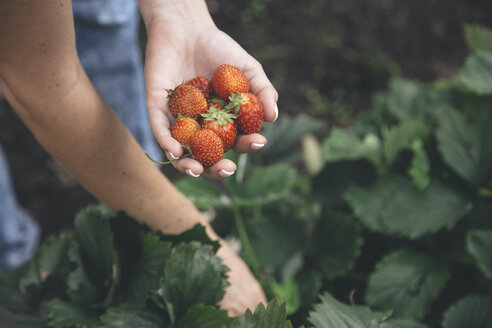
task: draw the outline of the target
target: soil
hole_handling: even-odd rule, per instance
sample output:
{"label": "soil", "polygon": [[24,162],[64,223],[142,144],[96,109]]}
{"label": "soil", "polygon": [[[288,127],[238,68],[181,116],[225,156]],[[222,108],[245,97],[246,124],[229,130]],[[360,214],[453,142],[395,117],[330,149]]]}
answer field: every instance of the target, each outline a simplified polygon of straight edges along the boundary
{"label": "soil", "polygon": [[[477,23],[492,27],[492,2],[483,0],[420,0],[408,1],[386,0],[355,0],[333,1],[314,0],[298,1],[291,0],[215,1],[209,0],[209,7],[218,26],[234,38],[261,63],[280,94],[279,107],[281,112],[294,114],[303,111],[326,121],[328,125],[335,124],[342,125],[356,113],[368,109],[374,93],[385,88],[390,78],[395,75],[422,81],[430,81],[451,76],[456,73],[463,64],[467,51],[463,36],[463,23]],[[0,142],[7,156],[19,202],[42,226],[43,235],[54,233],[70,228],[76,211],[97,201],[65,173],[42,148],[5,101],[0,101]]]}

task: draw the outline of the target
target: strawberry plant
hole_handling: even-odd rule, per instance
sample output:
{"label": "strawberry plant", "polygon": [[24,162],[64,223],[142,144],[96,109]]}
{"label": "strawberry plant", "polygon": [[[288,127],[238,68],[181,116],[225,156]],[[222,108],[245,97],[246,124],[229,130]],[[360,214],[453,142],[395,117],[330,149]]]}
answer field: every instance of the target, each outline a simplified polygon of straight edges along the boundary
{"label": "strawberry plant", "polygon": [[223,237],[239,241],[241,252],[261,281],[269,297],[276,296],[287,302],[287,311],[294,324],[318,327],[488,327],[492,325],[490,308],[492,293],[492,174],[492,55],[492,31],[476,26],[466,26],[465,33],[471,52],[463,67],[454,77],[432,83],[422,83],[400,78],[392,79],[388,90],[375,96],[371,109],[355,118],[349,129],[333,128],[321,143],[307,133],[314,132],[321,137],[324,133],[323,124],[304,115],[292,118],[283,114],[274,126],[266,125],[263,131],[269,142],[263,151],[246,156],[226,153],[239,163],[236,175],[220,183],[201,180],[184,179],[177,182],[178,187],[204,210],[213,208],[213,226]]}

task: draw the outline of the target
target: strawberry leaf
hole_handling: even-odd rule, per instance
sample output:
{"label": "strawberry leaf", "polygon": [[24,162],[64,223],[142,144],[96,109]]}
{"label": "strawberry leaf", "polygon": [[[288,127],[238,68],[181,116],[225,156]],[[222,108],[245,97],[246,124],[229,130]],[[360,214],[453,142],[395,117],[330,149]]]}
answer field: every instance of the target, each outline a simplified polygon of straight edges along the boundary
{"label": "strawberry leaf", "polygon": [[255,310],[254,314],[249,310],[244,314],[240,317],[240,328],[270,328],[274,327],[279,328],[293,328],[290,322],[286,320],[287,311],[285,303],[280,304],[278,299],[275,298],[271,300],[266,308],[263,304],[259,304]]}
{"label": "strawberry leaf", "polygon": [[466,243],[468,252],[473,256],[481,270],[488,279],[492,279],[492,231],[486,231],[475,230],[468,232],[466,238]]}
{"label": "strawberry leaf", "polygon": [[211,182],[204,179],[190,178],[183,178],[176,181],[175,186],[193,202],[194,205],[201,209],[205,209],[221,207],[229,205],[230,201],[229,197],[222,193],[216,185]]}
{"label": "strawberry leaf", "polygon": [[58,299],[54,299],[49,303],[50,315],[49,313],[50,318],[49,325],[55,328],[75,327],[78,328],[93,328],[99,321],[99,311],[91,310],[89,304],[84,308],[72,304]]}
{"label": "strawberry leaf", "polygon": [[474,52],[482,50],[492,51],[492,30],[484,26],[468,24],[465,27],[465,39],[470,50],[474,51]]}
{"label": "strawberry leaf", "polygon": [[177,323],[176,328],[238,328],[239,323],[237,318],[229,318],[227,312],[227,311],[219,309],[216,307],[199,304],[195,305],[189,309],[181,320]]}
{"label": "strawberry leaf", "polygon": [[466,59],[465,64],[458,75],[457,80],[465,89],[479,95],[488,95],[492,94],[492,52],[483,50],[481,50],[471,55]]}
{"label": "strawberry leaf", "polygon": [[169,327],[159,315],[149,310],[138,307],[122,306],[121,307],[108,309],[101,319],[102,324],[97,326],[99,328],[128,328],[132,327],[145,328],[162,328]]}
{"label": "strawberry leaf", "polygon": [[488,296],[477,296],[469,296],[460,300],[449,308],[444,314],[443,325],[444,328],[482,327],[492,327],[492,312],[489,310],[492,309],[492,297]]}
{"label": "strawberry leaf", "polygon": [[376,266],[375,271],[370,275],[366,296],[368,304],[378,309],[385,311],[393,311],[395,315],[408,318],[422,319],[429,310],[432,303],[436,298],[444,286],[450,275],[447,268],[428,255],[407,250],[400,250],[392,253],[383,258]]}

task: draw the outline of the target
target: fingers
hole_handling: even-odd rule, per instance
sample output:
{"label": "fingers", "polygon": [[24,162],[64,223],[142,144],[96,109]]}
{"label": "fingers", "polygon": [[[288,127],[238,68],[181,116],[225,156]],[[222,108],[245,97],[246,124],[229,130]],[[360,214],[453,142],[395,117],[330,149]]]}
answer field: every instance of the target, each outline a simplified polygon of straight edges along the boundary
{"label": "fingers", "polygon": [[[183,158],[176,161],[172,162],[173,166],[179,171],[192,177],[198,177],[202,175],[210,179],[219,180],[227,178],[231,176],[236,172],[237,168],[236,164],[232,161],[228,159],[222,159],[209,168],[205,168],[197,161],[192,158]],[[167,155],[170,161],[173,159],[168,152]]]}
{"label": "fingers", "polygon": [[235,151],[238,153],[245,153],[252,152],[258,150],[262,148],[266,145],[267,141],[265,137],[259,134],[251,134],[249,135],[238,135],[233,149]]}
{"label": "fingers", "polygon": [[250,91],[257,95],[262,103],[264,108],[264,120],[268,122],[274,122],[278,117],[278,108],[277,104],[278,100],[278,94],[276,90],[266,75],[260,63],[253,59],[253,64],[248,68],[244,72],[250,83]]}

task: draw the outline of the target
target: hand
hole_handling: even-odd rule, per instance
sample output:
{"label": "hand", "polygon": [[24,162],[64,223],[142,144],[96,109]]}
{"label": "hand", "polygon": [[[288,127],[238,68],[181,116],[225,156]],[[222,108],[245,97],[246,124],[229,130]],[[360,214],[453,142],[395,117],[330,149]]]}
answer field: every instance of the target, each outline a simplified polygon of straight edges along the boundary
{"label": "hand", "polygon": [[228,280],[231,285],[226,288],[226,293],[220,304],[221,308],[228,310],[230,316],[238,316],[243,314],[249,308],[253,313],[258,304],[263,303],[266,307],[267,303],[265,295],[260,285],[242,259],[223,241],[221,241],[222,247],[218,250],[217,255],[223,259],[223,263],[230,268],[228,275]]}
{"label": "hand", "polygon": [[[167,94],[166,89],[172,89],[181,83],[195,76],[200,75],[210,78],[217,67],[221,64],[227,63],[235,66],[241,70],[250,81],[250,91],[258,95],[264,107],[264,121],[273,122],[278,116],[277,102],[278,94],[266,76],[260,64],[231,38],[216,27],[211,19],[192,19],[176,10],[167,10],[167,13],[146,21],[148,40],[146,54],[146,61],[147,103],[152,129],[157,140],[170,160],[178,158],[183,154],[182,145],[171,136],[169,129],[173,120],[167,104]],[[194,176],[203,174],[209,178],[220,179],[227,177],[237,170],[236,164],[228,159],[222,159],[211,167],[206,169],[197,161],[191,158],[183,158],[172,163],[181,172]],[[238,136],[234,149],[238,153],[250,152],[259,149],[266,144],[266,138],[259,134]]]}

